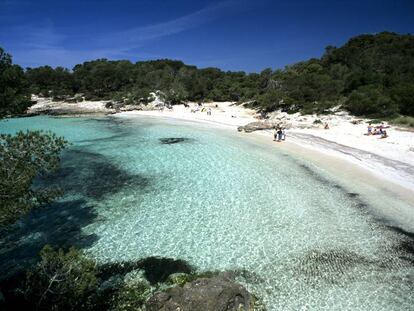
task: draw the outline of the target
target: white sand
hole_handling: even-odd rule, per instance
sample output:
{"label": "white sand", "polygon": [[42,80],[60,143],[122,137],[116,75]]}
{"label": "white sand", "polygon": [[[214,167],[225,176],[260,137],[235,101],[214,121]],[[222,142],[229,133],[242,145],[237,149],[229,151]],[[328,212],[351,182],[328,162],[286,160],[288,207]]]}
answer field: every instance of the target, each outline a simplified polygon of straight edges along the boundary
{"label": "white sand", "polygon": [[248,109],[238,106],[231,102],[215,102],[202,105],[207,109],[210,108],[212,112],[212,115],[207,115],[207,111],[201,112],[202,111],[190,112],[196,108],[196,103],[189,103],[190,107],[188,108],[184,107],[184,105],[177,105],[173,106],[173,109],[154,110],[144,111],[133,111],[123,112],[117,115],[143,115],[161,117],[166,117],[192,121],[209,123],[224,126],[237,127],[251,122],[258,121],[253,117],[256,113],[254,110]]}
{"label": "white sand", "polygon": [[[363,134],[367,132],[367,120],[363,120],[352,117],[343,112],[339,112],[334,114],[321,117],[313,116],[288,115],[284,113],[273,113],[270,121],[277,123],[282,122],[287,125],[287,140],[282,143],[274,143],[278,146],[281,144],[288,149],[294,144],[323,154],[338,157],[357,165],[373,174],[374,178],[393,183],[404,188],[413,194],[412,198],[414,202],[414,132],[402,131],[392,127],[387,130],[389,137],[381,140],[378,136],[367,136]],[[137,111],[123,112],[116,115],[125,116],[142,115],[173,118],[191,121],[208,123],[223,126],[231,127],[235,129],[248,123],[258,121],[256,112],[236,105],[230,102],[218,102],[203,105],[212,109],[212,115],[200,111],[192,113],[196,103],[190,103],[190,107],[186,108],[182,105],[174,106],[172,110],[166,109],[162,111]],[[273,131],[267,130],[256,132],[252,134],[266,137],[272,142]],[[320,125],[313,123],[315,119],[319,119],[324,123]],[[325,130],[323,124],[328,121],[330,129]],[[351,124],[352,120],[360,120],[360,124]]]}

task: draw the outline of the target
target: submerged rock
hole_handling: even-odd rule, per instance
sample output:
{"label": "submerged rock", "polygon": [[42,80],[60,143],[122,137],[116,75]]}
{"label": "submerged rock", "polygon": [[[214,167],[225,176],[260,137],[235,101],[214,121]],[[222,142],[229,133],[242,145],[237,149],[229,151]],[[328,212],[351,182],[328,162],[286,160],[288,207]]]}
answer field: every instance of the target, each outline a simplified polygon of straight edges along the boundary
{"label": "submerged rock", "polygon": [[125,282],[129,283],[129,280],[136,278],[142,283],[145,278],[152,286],[166,281],[170,275],[179,273],[190,274],[194,273],[194,268],[187,262],[183,260],[170,258],[158,257],[148,257],[137,261],[108,263],[104,264],[99,267],[99,277],[103,279],[107,279],[115,275],[121,275],[124,279]]}
{"label": "submerged rock", "polygon": [[182,142],[186,142],[190,140],[189,138],[177,137],[172,137],[168,138],[161,138],[159,139],[162,144],[174,144]]}
{"label": "submerged rock", "polygon": [[255,310],[255,297],[251,294],[242,286],[236,283],[227,274],[222,274],[209,278],[200,278],[186,284],[182,287],[179,286],[173,287],[164,292],[157,293],[148,300],[145,307],[149,311],[165,311],[170,310],[193,311],[228,311],[232,310],[243,311],[241,310],[251,311]]}

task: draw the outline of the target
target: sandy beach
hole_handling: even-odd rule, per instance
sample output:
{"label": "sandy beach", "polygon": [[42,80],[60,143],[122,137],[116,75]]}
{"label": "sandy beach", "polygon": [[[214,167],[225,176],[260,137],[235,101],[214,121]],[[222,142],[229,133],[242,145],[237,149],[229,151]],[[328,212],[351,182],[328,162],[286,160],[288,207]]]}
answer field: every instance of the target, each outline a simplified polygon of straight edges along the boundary
{"label": "sandy beach", "polygon": [[[276,112],[269,114],[269,118],[265,120],[260,120],[257,111],[245,108],[232,102],[218,102],[204,103],[202,107],[197,107],[197,103],[191,102],[186,106],[182,105],[176,105],[171,109],[164,108],[163,104],[159,105],[160,109],[142,110],[123,111],[113,115],[118,117],[129,116],[141,116],[176,119],[208,124],[212,126],[217,126],[236,131],[238,127],[254,122],[266,122],[271,125],[279,124],[286,128],[286,141],[279,143],[273,141],[273,130],[269,129],[256,131],[252,133],[239,133],[242,138],[259,139],[264,143],[310,160],[327,170],[333,169],[332,174],[337,175],[353,172],[352,178],[360,180],[360,188],[366,184],[375,185],[376,189],[392,189],[394,193],[404,197],[406,202],[414,202],[414,132],[385,124],[387,128],[388,137],[382,140],[379,135],[366,136],[368,124],[370,120],[354,117],[343,111],[334,111],[328,115],[305,115]],[[75,115],[92,114],[113,114],[116,110],[105,108],[106,101],[85,101],[77,103],[53,102],[49,99],[35,97],[37,104],[31,107],[29,112],[63,112]],[[325,124],[329,124],[329,129],[325,129]],[[211,109],[211,116],[206,112]]]}
{"label": "sandy beach", "polygon": [[[285,113],[275,113],[271,114],[269,121],[275,123],[282,122],[287,128],[287,136],[286,141],[279,143],[273,142],[273,130],[263,130],[252,133],[241,133],[246,136],[261,137],[272,143],[277,147],[298,152],[305,156],[312,153],[315,159],[322,155],[338,158],[365,170],[374,182],[385,183],[391,183],[404,188],[414,201],[414,132],[400,130],[391,126],[387,130],[389,137],[380,140],[379,135],[371,136],[364,135],[367,131],[368,120],[352,117],[342,111],[328,116],[302,116],[298,114],[289,115]],[[211,116],[205,111],[192,112],[196,103],[189,103],[190,107],[179,105],[175,106],[171,109],[148,111],[136,111],[122,112],[117,116],[131,116],[136,115],[179,119],[196,122],[200,122],[236,129],[251,122],[258,121],[256,111],[242,107],[230,102],[218,102],[203,105],[207,109],[211,108]],[[325,122],[329,124],[329,129],[324,129]],[[318,120],[323,123],[313,123]]]}

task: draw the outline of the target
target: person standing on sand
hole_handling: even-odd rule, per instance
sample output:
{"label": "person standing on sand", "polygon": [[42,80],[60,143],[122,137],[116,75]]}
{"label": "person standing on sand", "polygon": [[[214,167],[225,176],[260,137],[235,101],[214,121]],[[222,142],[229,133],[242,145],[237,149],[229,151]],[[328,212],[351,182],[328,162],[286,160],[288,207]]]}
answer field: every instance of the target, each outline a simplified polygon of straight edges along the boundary
{"label": "person standing on sand", "polygon": [[278,128],[277,133],[277,142],[280,142],[282,139],[283,132],[281,128]]}
{"label": "person standing on sand", "polygon": [[273,141],[276,141],[277,139],[277,134],[278,136],[277,132],[277,128],[275,127],[274,126],[274,131],[273,135],[274,137]]}
{"label": "person standing on sand", "polygon": [[281,139],[284,141],[286,138],[286,128],[283,128],[282,131]]}
{"label": "person standing on sand", "polygon": [[372,135],[372,128],[373,130],[372,125],[370,122],[367,129],[368,129],[368,135]]}

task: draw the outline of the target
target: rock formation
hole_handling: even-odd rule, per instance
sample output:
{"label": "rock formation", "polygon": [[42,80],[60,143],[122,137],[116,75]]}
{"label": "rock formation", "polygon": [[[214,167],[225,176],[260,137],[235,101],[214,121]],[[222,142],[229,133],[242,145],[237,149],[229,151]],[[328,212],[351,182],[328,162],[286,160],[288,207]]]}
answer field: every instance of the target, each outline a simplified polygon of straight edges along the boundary
{"label": "rock formation", "polygon": [[273,129],[275,126],[275,124],[268,122],[262,122],[258,121],[260,122],[251,122],[244,126],[239,126],[238,129],[239,132],[243,131],[247,133],[248,133],[259,130]]}
{"label": "rock formation", "polygon": [[173,287],[163,292],[158,292],[147,301],[146,306],[146,310],[151,311],[168,311],[172,310],[189,311],[251,311],[255,310],[255,297],[247,291],[244,287],[239,284],[235,283],[229,275],[224,273],[210,278],[200,278],[186,284],[182,287],[178,286]]}

